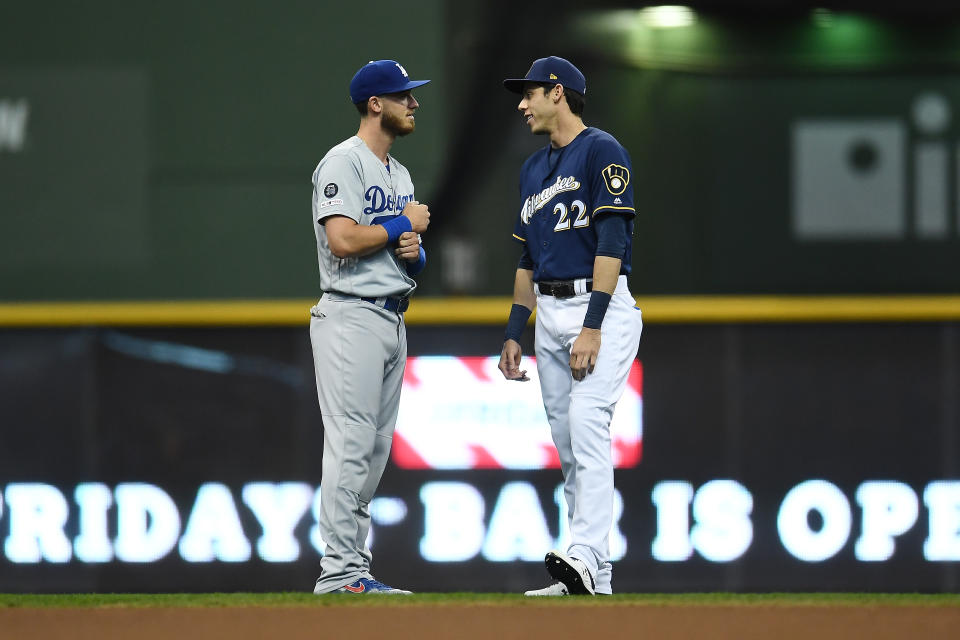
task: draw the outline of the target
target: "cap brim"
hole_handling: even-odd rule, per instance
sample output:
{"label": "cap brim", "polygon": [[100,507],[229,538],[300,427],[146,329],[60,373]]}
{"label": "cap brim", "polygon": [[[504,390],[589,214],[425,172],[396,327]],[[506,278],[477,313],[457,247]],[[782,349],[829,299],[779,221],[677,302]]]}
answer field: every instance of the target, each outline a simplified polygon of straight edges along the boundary
{"label": "cap brim", "polygon": [[430,82],[430,80],[424,80],[420,81],[410,81],[395,88],[388,88],[376,94],[372,94],[358,99],[351,94],[351,100],[354,104],[358,104],[364,102],[374,95],[386,95],[405,92],[424,85]]}
{"label": "cap brim", "polygon": [[523,78],[517,79],[505,79],[503,82],[504,87],[508,90],[512,92],[517,94],[522,93],[524,84],[528,82],[534,82],[531,80]]}
{"label": "cap brim", "polygon": [[410,81],[403,86],[402,88],[398,89],[395,93],[411,90],[418,87],[422,86],[430,82],[430,80],[423,80],[421,81]]}

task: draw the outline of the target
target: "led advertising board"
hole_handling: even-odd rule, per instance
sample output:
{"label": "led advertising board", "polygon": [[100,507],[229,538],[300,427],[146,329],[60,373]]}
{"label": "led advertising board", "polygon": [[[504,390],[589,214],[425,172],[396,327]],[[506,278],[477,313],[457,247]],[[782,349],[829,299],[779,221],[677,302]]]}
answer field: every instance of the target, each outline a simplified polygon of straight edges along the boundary
{"label": "led advertising board", "polygon": [[[610,539],[615,591],[745,590],[839,590],[938,591],[957,589],[960,563],[960,477],[956,465],[955,391],[948,383],[960,359],[942,327],[661,327],[641,352],[613,421],[616,497]],[[287,330],[62,331],[0,336],[0,405],[5,437],[0,462],[0,591],[205,591],[310,590],[324,547],[317,530],[322,436],[306,336]],[[493,355],[453,354],[442,345],[430,355],[410,355],[392,457],[373,503],[370,544],[378,577],[416,591],[518,591],[544,585],[543,554],[568,542],[567,510],[536,380],[521,384],[501,380]]]}

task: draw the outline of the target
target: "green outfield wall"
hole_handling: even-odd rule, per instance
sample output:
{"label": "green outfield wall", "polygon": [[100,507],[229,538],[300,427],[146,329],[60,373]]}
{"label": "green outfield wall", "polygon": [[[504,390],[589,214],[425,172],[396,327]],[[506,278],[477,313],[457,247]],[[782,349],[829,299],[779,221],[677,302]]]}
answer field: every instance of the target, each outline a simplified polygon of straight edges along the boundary
{"label": "green outfield wall", "polygon": [[359,8],[335,2],[100,2],[5,5],[0,23],[0,297],[2,301],[310,298],[319,295],[310,209],[310,174],[326,149],[355,132],[357,118],[345,91],[355,68],[374,58],[400,58],[412,75],[434,80],[421,90],[417,132],[393,148],[414,175],[418,197],[432,207],[432,227],[424,237],[429,263],[420,284],[426,296],[509,294],[518,248],[509,240],[517,205],[517,171],[523,159],[545,141],[527,133],[500,79],[524,73],[532,58],[555,52],[580,64],[588,78],[586,122],[614,133],[632,154],[636,206],[632,287],[636,294],[952,294],[960,290],[960,83],[954,46],[960,22],[824,12],[748,14],[695,13],[687,25],[666,27],[612,2],[589,10],[568,2],[551,4],[556,29],[541,29],[544,4],[423,1],[406,8],[375,0]]}

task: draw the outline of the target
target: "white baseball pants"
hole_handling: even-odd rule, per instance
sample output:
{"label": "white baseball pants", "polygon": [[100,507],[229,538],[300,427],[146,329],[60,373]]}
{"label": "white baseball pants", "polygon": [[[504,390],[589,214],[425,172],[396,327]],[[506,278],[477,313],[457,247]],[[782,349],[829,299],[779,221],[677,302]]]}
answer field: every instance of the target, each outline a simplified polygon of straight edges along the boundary
{"label": "white baseball pants", "polygon": [[557,298],[538,294],[535,345],[535,352],[544,405],[561,463],[571,539],[567,554],[585,562],[595,577],[597,593],[611,593],[612,566],[609,561],[609,534],[613,521],[613,468],[609,427],[616,404],[625,390],[630,369],[637,353],[642,327],[642,317],[628,288],[626,276],[621,275],[601,327],[601,345],[595,369],[581,381],[574,380],[569,366],[570,352],[574,342],[580,333],[591,294],[585,291],[585,281],[577,281],[575,297]]}

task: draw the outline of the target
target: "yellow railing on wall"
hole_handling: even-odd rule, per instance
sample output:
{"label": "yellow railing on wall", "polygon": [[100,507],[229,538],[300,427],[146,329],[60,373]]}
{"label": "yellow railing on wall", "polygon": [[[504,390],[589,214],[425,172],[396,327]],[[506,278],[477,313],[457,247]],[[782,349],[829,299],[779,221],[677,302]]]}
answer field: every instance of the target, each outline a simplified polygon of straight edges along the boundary
{"label": "yellow railing on wall", "polygon": [[[916,322],[960,320],[960,295],[952,296],[644,296],[636,299],[647,323],[685,324],[700,323],[879,322]],[[0,303],[0,327],[115,326],[294,326],[307,324],[310,306],[316,301],[306,299],[278,300],[210,300],[55,302]],[[409,325],[499,325],[505,323],[512,301],[507,297],[460,297],[436,298],[414,298],[405,317]]]}

